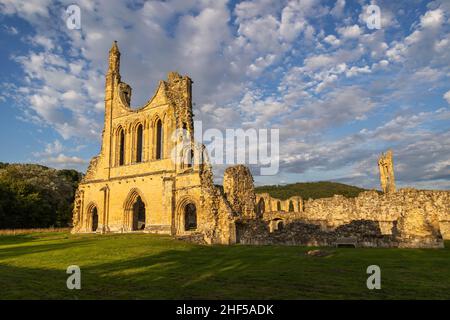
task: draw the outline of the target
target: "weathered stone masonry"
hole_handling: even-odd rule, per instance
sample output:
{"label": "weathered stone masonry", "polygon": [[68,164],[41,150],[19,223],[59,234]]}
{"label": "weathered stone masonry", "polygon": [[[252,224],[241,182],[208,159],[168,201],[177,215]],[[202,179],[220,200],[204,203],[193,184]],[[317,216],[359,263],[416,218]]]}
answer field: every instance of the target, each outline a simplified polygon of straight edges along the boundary
{"label": "weathered stone masonry", "polygon": [[[375,191],[362,192],[358,197],[348,198],[338,195],[330,198],[302,200],[297,197],[283,201],[271,197],[267,194],[257,194],[257,200],[261,206],[263,200],[265,208],[274,208],[264,212],[261,222],[266,225],[266,237],[255,242],[249,231],[241,243],[280,243],[334,245],[341,237],[355,237],[357,245],[366,246],[434,247],[439,247],[443,246],[442,239],[450,239],[450,191],[432,191],[409,189],[401,189],[394,193],[380,194]],[[293,211],[289,211],[289,203],[300,203]],[[344,227],[355,227],[358,223],[358,227],[343,233]],[[277,210],[277,203],[281,203],[282,210]],[[277,227],[281,222],[282,230]],[[368,233],[367,228],[372,229]]]}
{"label": "weathered stone masonry", "polygon": [[189,77],[170,72],[166,81],[160,81],[155,94],[145,105],[137,109],[131,109],[130,104],[132,91],[130,86],[121,80],[120,71],[120,53],[115,42],[109,53],[109,65],[105,83],[105,119],[100,153],[91,160],[88,170],[77,190],[73,214],[73,233],[99,232],[97,233],[138,231],[185,236],[200,236],[205,243],[235,243],[232,217],[234,213],[227,201],[223,192],[213,184],[212,172],[204,152],[204,146],[196,144],[193,140],[194,134],[192,108],[192,82]]}
{"label": "weathered stone masonry", "polygon": [[[169,73],[167,81],[161,81],[154,96],[141,108],[131,110],[130,103],[132,90],[129,85],[121,81],[120,70],[120,52],[115,42],[109,52],[109,64],[105,86],[105,120],[100,153],[91,160],[88,170],[76,193],[73,215],[73,233],[99,232],[129,232],[138,231],[169,234],[197,242],[230,244],[345,245],[376,247],[443,247],[443,239],[450,239],[450,191],[423,191],[412,189],[402,189],[396,192],[391,151],[379,158],[380,180],[384,194],[374,191],[364,192],[354,199],[341,196],[314,200],[292,197],[286,200],[274,199],[268,194],[255,194],[252,175],[247,167],[240,165],[227,168],[224,174],[223,188],[214,185],[212,172],[204,146],[196,144],[193,140],[194,135],[192,107],[191,79],[173,72]],[[186,135],[192,141],[187,145],[183,142]]]}

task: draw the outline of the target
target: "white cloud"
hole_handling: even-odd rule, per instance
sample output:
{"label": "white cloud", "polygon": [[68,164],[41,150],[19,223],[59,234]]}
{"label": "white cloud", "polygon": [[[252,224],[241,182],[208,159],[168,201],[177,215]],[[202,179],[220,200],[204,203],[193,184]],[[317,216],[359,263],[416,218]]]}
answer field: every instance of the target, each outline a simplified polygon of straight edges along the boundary
{"label": "white cloud", "polygon": [[34,22],[41,17],[48,17],[49,15],[48,9],[50,6],[51,0],[37,0],[33,1],[23,0],[0,0],[0,7],[1,11],[5,14],[17,14],[21,17]]}
{"label": "white cloud", "polygon": [[[135,6],[119,1],[79,1],[83,14],[81,31],[68,30],[55,14],[60,8],[49,1],[36,2],[0,0],[2,14],[15,14],[27,20],[36,32],[24,39],[31,42],[30,51],[15,59],[25,73],[24,84],[11,90],[2,90],[3,99],[13,92],[23,101],[24,118],[54,129],[62,136],[45,148],[48,154],[41,156],[51,163],[81,163],[65,145],[79,138],[83,141],[97,141],[100,136],[104,106],[103,97],[104,75],[107,65],[107,53],[113,40],[118,40],[122,56],[121,71],[122,79],[133,87],[132,106],[141,105],[150,98],[158,81],[165,78],[168,71],[175,70],[191,76],[195,80],[193,89],[196,119],[203,119],[205,126],[219,128],[241,126],[280,127],[284,145],[284,158],[288,162],[285,169],[296,171],[318,168],[340,170],[352,163],[358,171],[349,173],[348,177],[369,177],[366,158],[373,157],[372,146],[382,147],[391,142],[399,143],[399,154],[409,154],[406,150],[417,148],[417,153],[430,151],[425,147],[412,141],[424,141],[434,133],[419,129],[423,120],[421,115],[399,117],[399,106],[408,110],[421,107],[414,100],[420,86],[428,88],[424,94],[441,92],[450,72],[450,35],[445,22],[447,11],[443,4],[435,3],[407,29],[389,34],[388,27],[399,27],[396,6],[390,2],[382,6],[382,29],[365,33],[365,22],[343,0],[331,4],[312,0],[293,1],[260,0],[239,2],[233,9],[228,1],[191,0],[148,1]],[[328,140],[336,127],[347,126],[349,132],[368,123],[381,130],[367,130]],[[437,155],[426,174],[437,170],[442,174],[447,164]],[[325,18],[338,24],[335,34],[322,23]],[[409,155],[401,160],[426,166],[426,162],[417,163]],[[437,149],[441,155],[447,155],[447,148]],[[445,112],[440,112],[439,117],[446,118]],[[443,97],[449,101],[448,91]],[[370,116],[377,111],[374,121]]]}
{"label": "white cloud", "polygon": [[247,71],[249,75],[256,76],[260,75],[267,67],[273,64],[276,58],[276,55],[272,54],[270,54],[265,57],[259,57],[248,67],[248,71]]}
{"label": "white cloud", "polygon": [[444,15],[442,10],[441,9],[437,9],[435,10],[431,10],[421,17],[420,23],[422,27],[427,28],[435,28],[440,27],[444,19]]}
{"label": "white cloud", "polygon": [[371,70],[369,66],[359,67],[354,66],[345,72],[347,77],[351,77],[355,76],[359,74],[366,74],[371,73]]}
{"label": "white cloud", "polygon": [[74,156],[72,157],[67,156],[63,154],[59,154],[59,155],[55,157],[51,157],[46,160],[48,163],[59,164],[71,165],[74,164],[85,164],[86,162],[86,160]]}
{"label": "white cloud", "polygon": [[329,35],[325,37],[324,40],[326,42],[333,46],[339,46],[341,42],[339,39],[338,39],[333,35]]}
{"label": "white cloud", "polygon": [[74,168],[78,169],[88,163],[88,161],[79,157],[75,156],[68,156],[63,153],[67,151],[79,152],[85,146],[81,145],[77,146],[71,150],[63,145],[61,141],[55,140],[51,143],[46,144],[45,148],[43,152],[34,152],[33,155],[39,163],[49,166],[61,168]]}
{"label": "white cloud", "polygon": [[446,92],[443,96],[446,101],[450,104],[450,90]]}
{"label": "white cloud", "polygon": [[450,43],[448,40],[450,36],[449,31],[443,29],[444,12],[440,9],[436,9],[428,11],[420,17],[420,23],[413,25],[413,31],[401,41],[393,41],[386,53],[389,60],[396,63],[406,63],[409,67],[431,66],[440,65],[447,66],[450,61],[450,53],[449,55]]}
{"label": "white cloud", "polygon": [[47,51],[49,51],[55,48],[55,46],[52,39],[49,38],[41,35],[36,35],[35,37],[31,38],[31,42],[36,45],[41,46]]}
{"label": "white cloud", "polygon": [[361,35],[362,32],[360,27],[359,26],[355,24],[355,25],[345,27],[341,27],[337,29],[338,33],[344,38],[350,39],[357,38]]}
{"label": "white cloud", "polygon": [[343,13],[346,3],[346,1],[344,0],[337,0],[335,4],[335,5],[331,11],[331,14],[336,17],[338,18],[342,17]]}

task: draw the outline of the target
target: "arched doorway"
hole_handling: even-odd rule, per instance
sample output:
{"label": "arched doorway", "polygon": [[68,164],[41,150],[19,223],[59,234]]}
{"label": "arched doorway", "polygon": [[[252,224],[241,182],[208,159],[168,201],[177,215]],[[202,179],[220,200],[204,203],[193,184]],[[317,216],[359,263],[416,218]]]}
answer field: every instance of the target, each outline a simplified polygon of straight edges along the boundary
{"label": "arched doorway", "polygon": [[98,226],[98,214],[96,206],[91,209],[91,220],[92,218],[91,225],[91,231],[95,232],[97,230]]}
{"label": "arched doorway", "polygon": [[145,205],[142,200],[140,196],[139,195],[136,199],[135,203],[133,205],[133,214],[132,229],[133,231],[137,230],[141,230],[145,229],[146,214]]}
{"label": "arched doorway", "polygon": [[279,218],[272,219],[269,225],[270,231],[271,233],[277,231],[282,231],[284,228],[284,224],[283,220]]}
{"label": "arched doorway", "polygon": [[278,220],[277,223],[277,230],[280,231],[284,229],[284,224],[282,220]]}
{"label": "arched doorway", "polygon": [[184,211],[184,219],[185,231],[193,231],[197,229],[197,217],[196,206],[192,203],[190,203],[185,206]]}
{"label": "arched doorway", "polygon": [[137,188],[133,188],[129,193],[125,200],[123,207],[124,208],[123,225],[123,231],[131,231],[144,230],[146,226],[147,214],[147,208],[145,199],[142,194]]}

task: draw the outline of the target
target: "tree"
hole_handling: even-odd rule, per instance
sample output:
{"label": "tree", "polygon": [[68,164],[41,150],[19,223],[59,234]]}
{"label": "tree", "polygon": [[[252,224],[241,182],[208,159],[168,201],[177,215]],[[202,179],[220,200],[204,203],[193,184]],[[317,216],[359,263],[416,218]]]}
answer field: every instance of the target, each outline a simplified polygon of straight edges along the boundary
{"label": "tree", "polygon": [[59,227],[65,227],[69,225],[71,221],[74,196],[77,187],[82,175],[78,172],[74,170],[58,170],[39,165],[27,164],[0,164],[0,228],[29,228],[48,227],[52,226]]}

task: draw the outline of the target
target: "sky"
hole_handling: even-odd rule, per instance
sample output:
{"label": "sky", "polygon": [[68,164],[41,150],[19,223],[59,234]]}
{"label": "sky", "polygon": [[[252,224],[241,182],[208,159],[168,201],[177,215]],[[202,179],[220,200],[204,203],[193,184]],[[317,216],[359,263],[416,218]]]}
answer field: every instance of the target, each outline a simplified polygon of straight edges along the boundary
{"label": "sky", "polygon": [[[177,71],[193,78],[194,119],[202,121],[203,128],[280,129],[280,166],[278,174],[269,176],[254,175],[256,185],[330,180],[371,188],[379,188],[377,159],[381,152],[393,148],[397,186],[431,189],[450,189],[450,1],[440,0],[433,1],[297,0],[284,1],[276,0],[237,1],[207,0],[127,1],[98,0],[94,1],[0,0],[0,161],[38,163],[57,168],[73,168],[85,172],[89,159],[99,153],[104,109],[104,76],[107,69],[107,55],[113,41],[117,39],[121,55],[121,79],[133,87],[132,106],[136,108],[145,104],[153,95],[159,80],[166,79],[168,71]],[[81,14],[81,29],[68,29],[66,8],[73,4],[79,6]],[[380,8],[380,29],[369,28],[367,7],[373,3]],[[222,168],[215,168],[219,180]]]}

